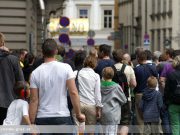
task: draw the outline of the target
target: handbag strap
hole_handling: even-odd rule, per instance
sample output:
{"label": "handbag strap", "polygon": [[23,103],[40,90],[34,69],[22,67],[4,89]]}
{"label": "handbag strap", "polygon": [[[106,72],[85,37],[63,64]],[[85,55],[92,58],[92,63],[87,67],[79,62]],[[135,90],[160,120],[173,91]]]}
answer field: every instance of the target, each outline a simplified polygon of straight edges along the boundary
{"label": "handbag strap", "polygon": [[75,80],[76,84],[77,82],[76,86],[78,90],[79,93],[79,83],[78,79],[79,73],[80,70],[77,70],[77,74]]}

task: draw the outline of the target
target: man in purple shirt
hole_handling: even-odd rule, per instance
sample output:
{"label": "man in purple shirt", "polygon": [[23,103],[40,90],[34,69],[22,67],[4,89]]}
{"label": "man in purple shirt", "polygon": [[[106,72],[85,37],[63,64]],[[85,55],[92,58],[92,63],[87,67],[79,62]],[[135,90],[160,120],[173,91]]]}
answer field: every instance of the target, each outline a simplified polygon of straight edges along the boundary
{"label": "man in purple shirt", "polygon": [[164,67],[160,76],[161,77],[166,78],[168,74],[172,72],[173,70],[174,72],[174,67],[173,69],[171,61],[168,61],[164,66]]}
{"label": "man in purple shirt", "polygon": [[160,85],[164,86],[162,87],[164,88],[167,75],[173,71],[172,63],[174,55],[174,50],[172,49],[167,49],[165,52],[167,59],[166,63],[164,63],[161,74],[160,75]]}
{"label": "man in purple shirt", "polygon": [[[163,94],[164,92],[166,78],[170,72],[171,73],[174,70],[172,66],[172,63],[174,55],[174,50],[172,49],[167,49],[165,52],[167,59],[166,63],[164,63],[161,74],[160,75],[160,87],[162,88],[161,92],[162,91]],[[161,116],[163,131],[165,133],[171,133],[170,123],[169,118],[169,114],[167,108],[168,107],[164,104],[161,112]],[[165,98],[164,100],[166,100]]]}

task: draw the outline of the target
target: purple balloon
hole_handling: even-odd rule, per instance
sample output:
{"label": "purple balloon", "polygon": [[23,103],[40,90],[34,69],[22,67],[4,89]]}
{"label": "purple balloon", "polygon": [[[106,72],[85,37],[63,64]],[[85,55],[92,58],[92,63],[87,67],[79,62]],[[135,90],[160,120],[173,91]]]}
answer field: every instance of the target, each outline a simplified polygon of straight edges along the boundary
{"label": "purple balloon", "polygon": [[64,27],[65,27],[69,26],[70,22],[69,18],[65,17],[61,17],[63,18],[60,18],[60,25]]}
{"label": "purple balloon", "polygon": [[61,34],[59,37],[59,42],[60,42],[64,44],[68,44],[70,41],[69,40],[69,36],[66,34]]}
{"label": "purple balloon", "polygon": [[87,40],[87,44],[90,46],[93,46],[95,43],[94,39],[90,38]]}

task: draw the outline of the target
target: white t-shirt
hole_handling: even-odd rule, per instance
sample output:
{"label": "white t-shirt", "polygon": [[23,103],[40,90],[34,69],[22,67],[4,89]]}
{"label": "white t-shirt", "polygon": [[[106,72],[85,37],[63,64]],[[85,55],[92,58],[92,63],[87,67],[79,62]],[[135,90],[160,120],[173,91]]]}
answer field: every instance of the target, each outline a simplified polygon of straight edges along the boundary
{"label": "white t-shirt", "polygon": [[28,116],[29,114],[28,115],[29,106],[27,102],[28,101],[25,101],[21,99],[17,99],[13,101],[10,105],[7,112],[7,116],[3,123],[3,125],[21,125],[22,120],[23,116]]}
{"label": "white t-shirt", "polygon": [[[124,72],[125,76],[126,75],[128,83],[130,83],[131,80],[136,80],[135,74],[133,68],[131,66],[127,65],[126,66]],[[122,63],[119,63],[115,64],[115,66],[117,70],[121,70],[121,69],[123,65]],[[131,101],[131,97],[130,90],[129,88],[129,95],[130,95],[128,99],[128,101]]]}
{"label": "white t-shirt", "polygon": [[[124,72],[127,78],[128,83],[130,83],[130,80],[135,80],[136,78],[135,79],[135,74],[133,68],[131,66],[127,65],[126,66]],[[121,69],[123,65],[122,63],[119,63],[115,64],[115,66],[117,70],[121,70]]]}
{"label": "white t-shirt", "polygon": [[67,99],[67,89],[66,82],[67,80],[75,78],[75,76],[71,67],[67,64],[55,61],[51,61],[53,62],[44,63],[35,70],[32,73],[30,81],[30,87],[33,88],[37,88],[39,91],[39,103],[37,115],[37,118],[48,117],[66,117],[70,116],[70,113],[68,108]]}

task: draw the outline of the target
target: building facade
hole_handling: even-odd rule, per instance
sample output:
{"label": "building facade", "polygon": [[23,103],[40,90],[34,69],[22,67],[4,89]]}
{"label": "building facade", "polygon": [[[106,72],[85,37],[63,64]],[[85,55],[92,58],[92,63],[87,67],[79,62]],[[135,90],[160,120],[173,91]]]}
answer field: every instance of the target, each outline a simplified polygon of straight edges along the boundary
{"label": "building facade", "polygon": [[37,52],[37,48],[38,44],[41,44],[41,40],[42,22],[42,14],[39,3],[37,0],[0,0],[0,32],[4,33],[6,38],[6,45],[9,49],[13,50],[22,48],[27,49],[32,52],[36,54]]}
{"label": "building facade", "polygon": [[[95,38],[94,36],[95,44],[95,45],[106,44],[113,46],[113,41],[108,40],[108,35],[109,37],[112,31],[113,33],[114,23],[114,0],[66,0],[64,4],[65,9],[64,10],[63,15],[71,19],[75,19],[80,18],[88,19],[89,23],[89,30],[93,30],[95,33]],[[87,46],[87,42],[88,36],[87,34],[83,35],[70,35],[71,43],[72,46],[77,47]]]}
{"label": "building facade", "polygon": [[[166,48],[171,47],[175,49],[179,49],[180,47],[180,16],[178,15],[180,12],[180,1],[178,0],[119,0],[119,10],[120,18],[119,22],[122,30],[123,36],[121,37],[122,43],[122,45],[126,45],[126,44],[130,47],[128,48],[130,52],[133,52],[136,47],[139,46],[143,46],[148,49],[150,49],[153,51],[157,50],[162,51]],[[149,39],[147,44],[147,39]]]}
{"label": "building facade", "polygon": [[[0,0],[0,32],[4,33],[6,38],[6,45],[9,49],[14,50],[24,48],[22,49],[26,49],[35,54],[37,54],[42,51],[41,50],[41,46],[43,41],[45,37],[45,33],[46,25],[49,19],[49,13],[57,9],[62,10],[61,8],[64,1],[65,0]],[[44,7],[41,6],[44,5]]]}

